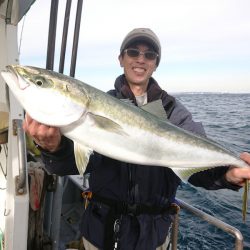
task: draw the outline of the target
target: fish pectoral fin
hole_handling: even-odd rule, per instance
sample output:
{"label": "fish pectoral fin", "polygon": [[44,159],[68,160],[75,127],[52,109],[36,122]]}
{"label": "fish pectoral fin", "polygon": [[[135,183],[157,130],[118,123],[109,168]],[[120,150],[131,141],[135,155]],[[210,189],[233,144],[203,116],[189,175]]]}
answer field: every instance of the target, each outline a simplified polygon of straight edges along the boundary
{"label": "fish pectoral fin", "polygon": [[84,175],[83,174],[85,171],[88,164],[90,155],[94,152],[93,151],[92,149],[82,145],[74,142],[74,150],[76,165],[80,175]]}
{"label": "fish pectoral fin", "polygon": [[185,167],[179,167],[177,168],[172,168],[172,169],[177,176],[184,182],[187,183],[188,180],[191,176],[192,175],[196,173],[210,169],[210,167],[205,167],[193,168],[189,167],[191,168]]}
{"label": "fish pectoral fin", "polygon": [[150,113],[163,120],[166,120],[167,119],[167,115],[162,103],[162,101],[163,100],[159,99],[158,100],[148,103],[140,107],[142,109],[145,111],[149,112]]}
{"label": "fish pectoral fin", "polygon": [[119,99],[125,103],[130,104],[128,105],[133,105],[134,107],[134,105],[133,101],[127,98],[125,99]]}
{"label": "fish pectoral fin", "polygon": [[94,123],[93,125],[97,127],[106,131],[107,131],[121,135],[127,135],[127,134],[119,124],[105,117],[93,114],[94,113],[89,113],[88,115]]}

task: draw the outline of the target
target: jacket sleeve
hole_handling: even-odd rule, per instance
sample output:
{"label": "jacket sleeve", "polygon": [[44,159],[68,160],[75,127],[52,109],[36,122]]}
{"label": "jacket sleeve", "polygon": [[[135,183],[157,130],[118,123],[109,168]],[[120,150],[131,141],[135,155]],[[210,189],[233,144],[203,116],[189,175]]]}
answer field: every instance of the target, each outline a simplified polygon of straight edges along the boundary
{"label": "jacket sleeve", "polygon": [[223,189],[225,188],[237,191],[241,188],[240,186],[229,183],[225,178],[225,173],[227,172],[228,168],[229,167],[218,167],[216,168],[211,169],[204,171],[202,171],[192,175],[189,179],[188,181],[193,185],[198,187],[202,187],[206,189],[211,190]]}
{"label": "jacket sleeve", "polygon": [[41,150],[41,157],[43,161],[48,172],[52,174],[56,174],[60,176],[69,175],[75,175],[79,174],[79,173],[76,166],[74,154],[74,147],[73,142],[69,139],[63,136],[62,139],[61,143],[60,148],[57,152],[52,153],[46,152],[48,151]]}
{"label": "jacket sleeve", "polygon": [[[193,185],[198,187],[202,187],[206,189],[212,190],[221,189],[225,188],[233,190],[239,190],[240,186],[229,183],[225,178],[225,174],[229,167],[221,166],[223,167],[218,167],[203,171],[196,173],[191,176],[188,181]],[[198,134],[202,136],[206,136],[202,123],[194,121],[191,114],[180,102],[176,100],[176,105],[169,119],[173,124],[191,132]]]}

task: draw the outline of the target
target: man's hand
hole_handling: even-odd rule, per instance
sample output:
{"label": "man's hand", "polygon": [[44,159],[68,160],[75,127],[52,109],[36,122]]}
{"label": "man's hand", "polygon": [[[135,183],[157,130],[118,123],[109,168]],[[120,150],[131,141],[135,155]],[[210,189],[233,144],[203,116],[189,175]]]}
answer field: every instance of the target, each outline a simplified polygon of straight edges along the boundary
{"label": "man's hand", "polygon": [[26,133],[32,137],[36,144],[37,144],[42,148],[47,151],[54,152],[58,150],[60,145],[61,139],[61,134],[59,128],[55,127],[47,126],[38,122],[37,121],[32,119],[28,114],[26,114],[25,119],[23,123],[23,128]]}
{"label": "man's hand", "polygon": [[[250,180],[250,166],[249,168],[245,168],[231,167],[227,172],[225,177],[227,181],[233,184],[241,186],[244,186],[245,182],[246,179]],[[245,152],[240,155],[240,158],[246,162],[250,165],[250,154],[246,152]]]}

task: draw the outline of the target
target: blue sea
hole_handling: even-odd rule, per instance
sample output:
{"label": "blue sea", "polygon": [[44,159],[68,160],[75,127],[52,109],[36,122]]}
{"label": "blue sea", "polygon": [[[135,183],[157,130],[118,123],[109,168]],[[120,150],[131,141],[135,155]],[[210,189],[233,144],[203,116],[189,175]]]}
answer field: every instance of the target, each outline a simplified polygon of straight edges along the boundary
{"label": "blue sea", "polygon": [[[193,115],[194,121],[202,121],[208,137],[218,142],[238,154],[244,151],[250,152],[250,94],[199,93],[186,93],[184,94],[175,94],[175,97],[185,105]],[[221,190],[211,191],[200,188],[196,188],[189,184],[183,184],[178,190],[177,197],[182,200],[207,213],[240,230],[244,238],[244,249],[250,249],[250,202],[246,222],[242,222],[242,194],[243,189],[237,192],[229,190]],[[184,250],[187,249],[193,250],[200,249],[210,249],[214,250],[219,249],[234,249],[235,238],[231,235],[205,222],[186,211],[181,210],[180,215],[179,235],[178,242],[179,244],[178,249]]]}

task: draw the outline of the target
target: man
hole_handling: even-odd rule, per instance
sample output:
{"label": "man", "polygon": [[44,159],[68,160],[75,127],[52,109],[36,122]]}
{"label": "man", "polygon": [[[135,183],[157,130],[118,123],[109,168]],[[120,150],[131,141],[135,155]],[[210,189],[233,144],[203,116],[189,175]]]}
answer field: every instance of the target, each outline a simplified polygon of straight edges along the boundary
{"label": "man", "polygon": [[[86,172],[89,176],[90,190],[93,194],[89,204],[82,218],[81,229],[86,249],[123,249],[130,250],[134,249],[145,250],[166,249],[165,243],[171,223],[171,217],[176,211],[176,206],[173,205],[177,188],[181,182],[171,169],[167,168],[136,165],[117,161],[96,153],[91,156]],[[161,58],[161,46],[158,38],[149,28],[139,28],[131,31],[125,38],[121,45],[119,59],[120,64],[124,69],[124,74],[118,77],[115,82],[115,89],[107,92],[120,99],[130,99],[134,105],[141,106],[147,103],[160,99],[169,121],[176,125],[192,132],[205,136],[205,132],[201,123],[194,122],[191,115],[187,109],[173,97],[167,94],[152,77],[153,72],[157,69]],[[42,158],[48,170],[59,175],[78,174],[75,162],[72,142],[61,135],[58,128],[48,127],[35,121],[27,115],[24,124],[25,131],[32,136],[35,142],[42,150]],[[243,184],[245,179],[250,179],[250,169],[245,169],[230,167],[220,167],[197,173],[190,177],[189,182],[195,185],[210,189],[228,188],[237,191]],[[250,163],[250,154],[243,153],[240,158]]]}

